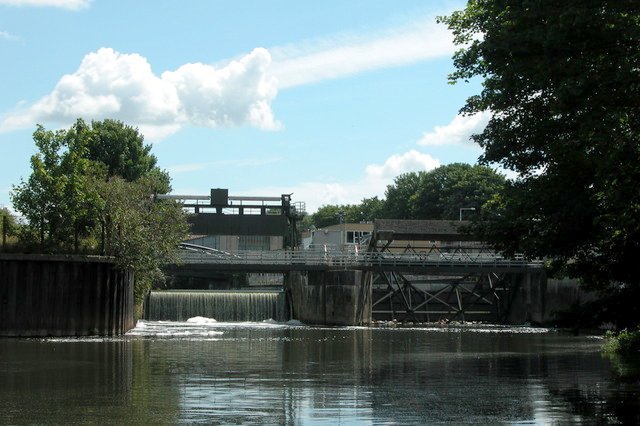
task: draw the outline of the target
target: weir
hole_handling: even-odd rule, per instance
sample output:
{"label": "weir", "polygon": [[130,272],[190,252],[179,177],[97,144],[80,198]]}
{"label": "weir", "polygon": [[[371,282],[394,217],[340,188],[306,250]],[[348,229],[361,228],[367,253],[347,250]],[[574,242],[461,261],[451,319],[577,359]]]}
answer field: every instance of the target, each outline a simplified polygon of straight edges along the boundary
{"label": "weir", "polygon": [[278,291],[253,290],[213,291],[203,291],[174,290],[170,291],[152,291],[147,297],[145,304],[145,320],[185,321],[190,318],[199,316],[227,322],[254,321],[262,321],[270,319],[277,321],[287,321],[289,316],[284,291]]}

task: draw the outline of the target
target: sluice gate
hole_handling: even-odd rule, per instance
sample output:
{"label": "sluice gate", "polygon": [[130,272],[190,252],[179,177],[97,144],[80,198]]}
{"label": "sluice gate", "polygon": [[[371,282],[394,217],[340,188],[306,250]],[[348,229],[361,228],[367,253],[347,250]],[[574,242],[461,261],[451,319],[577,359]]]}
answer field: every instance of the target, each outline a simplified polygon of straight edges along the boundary
{"label": "sluice gate", "polygon": [[[388,220],[377,220],[367,251],[368,255],[381,258],[416,259],[429,259],[429,262],[398,263],[391,268],[373,264],[367,273],[363,284],[371,288],[371,312],[373,320],[390,320],[424,322],[445,321],[482,321],[502,323],[520,320],[542,322],[544,315],[544,300],[540,298],[544,291],[546,276],[542,262],[529,262],[521,258],[506,260],[480,242],[475,241],[457,229],[466,222],[457,222],[418,220],[412,221]],[[519,304],[519,309],[527,311],[523,318],[513,315],[512,307]],[[439,259],[439,265],[432,259]]]}
{"label": "sluice gate", "polygon": [[286,304],[292,305],[289,314],[296,319],[315,324],[363,325],[375,320],[389,320],[425,322],[478,320],[492,322],[521,323],[527,321],[541,323],[545,320],[545,300],[546,276],[543,262],[519,257],[507,259],[458,230],[465,222],[440,221],[376,220],[370,242],[352,251],[285,250],[263,251],[226,251],[189,244],[181,245],[181,263],[166,266],[164,271],[173,276],[201,277],[221,272],[234,273],[281,273],[285,278]]}
{"label": "sluice gate", "polygon": [[145,319],[150,320],[179,321],[185,321],[191,318],[200,316],[226,322],[261,321],[267,320],[288,321],[288,312],[284,291],[266,291],[240,290],[226,291],[222,290],[214,291],[172,290],[170,291],[152,291],[145,302]]}

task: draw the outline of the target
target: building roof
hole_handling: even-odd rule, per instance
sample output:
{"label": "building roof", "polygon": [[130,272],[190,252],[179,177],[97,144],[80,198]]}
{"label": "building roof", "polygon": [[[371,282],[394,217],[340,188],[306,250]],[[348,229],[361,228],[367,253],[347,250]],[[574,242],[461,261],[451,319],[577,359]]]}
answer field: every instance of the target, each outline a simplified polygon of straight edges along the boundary
{"label": "building roof", "polygon": [[467,235],[458,231],[461,226],[469,225],[470,221],[432,220],[408,220],[386,219],[376,219],[374,223],[374,234],[376,234],[378,239],[388,240],[389,236],[394,240],[419,241],[470,241],[475,239],[471,235]]}
{"label": "building roof", "polygon": [[318,230],[337,231],[341,231],[344,229],[347,231],[355,231],[368,232],[372,232],[374,228],[374,224],[372,222],[358,223],[352,223],[348,222],[343,224],[330,225]]}

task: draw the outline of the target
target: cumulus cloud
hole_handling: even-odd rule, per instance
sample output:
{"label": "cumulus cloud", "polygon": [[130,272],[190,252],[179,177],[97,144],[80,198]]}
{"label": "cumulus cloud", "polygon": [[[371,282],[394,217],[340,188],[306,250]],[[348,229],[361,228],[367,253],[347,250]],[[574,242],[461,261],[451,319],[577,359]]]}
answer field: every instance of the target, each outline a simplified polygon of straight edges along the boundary
{"label": "cumulus cloud", "polygon": [[272,72],[277,79],[279,88],[287,88],[345,76],[376,69],[405,65],[435,58],[450,56],[455,50],[451,34],[443,25],[436,25],[431,17],[427,20],[419,20],[408,25],[376,34],[353,36],[333,37],[310,42],[272,49],[273,59]]}
{"label": "cumulus cloud", "polygon": [[50,7],[55,7],[62,8],[70,10],[78,10],[86,8],[89,6],[92,0],[0,0],[0,5],[21,6]]}
{"label": "cumulus cloud", "polygon": [[403,173],[414,171],[426,171],[431,170],[439,166],[440,162],[429,155],[421,153],[415,150],[411,150],[403,154],[395,154],[390,157],[381,165],[373,164],[367,166],[365,170],[368,177],[374,179],[391,179]]}
{"label": "cumulus cloud", "polygon": [[490,112],[486,111],[472,115],[457,115],[449,124],[442,126],[436,126],[433,131],[425,133],[417,143],[422,146],[433,146],[452,145],[469,143],[472,134],[481,132],[487,124],[491,116]]}
{"label": "cumulus cloud", "polygon": [[[107,47],[85,55],[76,71],[61,77],[52,92],[26,107],[22,104],[0,117],[0,132],[32,127],[37,123],[68,125],[77,118],[94,119],[115,118],[136,126],[151,140],[159,140],[176,132],[186,125],[216,127],[251,126],[265,130],[277,130],[283,126],[274,117],[271,105],[280,89],[336,78],[374,69],[404,65],[451,54],[454,48],[451,35],[443,26],[435,26],[432,17],[415,21],[411,24],[377,33],[332,37],[271,49],[258,48],[219,67],[201,63],[189,63],[157,75],[145,57],[134,53],[121,53]],[[71,8],[86,7],[90,1],[74,0],[0,0],[6,4],[55,5]]]}
{"label": "cumulus cloud", "polygon": [[149,139],[157,139],[170,135],[186,124],[212,127],[249,125],[267,130],[277,129],[280,125],[274,118],[270,105],[277,92],[273,79],[265,75],[271,60],[267,50],[259,48],[221,68],[199,63],[186,64],[173,71],[168,71],[159,76],[154,73],[146,58],[137,54],[122,54],[110,48],[103,48],[86,55],[76,71],[61,78],[52,92],[36,102],[29,109],[7,114],[0,123],[0,129],[5,131],[32,126],[37,122],[70,123],[78,117],[90,119],[116,118],[138,126]]}

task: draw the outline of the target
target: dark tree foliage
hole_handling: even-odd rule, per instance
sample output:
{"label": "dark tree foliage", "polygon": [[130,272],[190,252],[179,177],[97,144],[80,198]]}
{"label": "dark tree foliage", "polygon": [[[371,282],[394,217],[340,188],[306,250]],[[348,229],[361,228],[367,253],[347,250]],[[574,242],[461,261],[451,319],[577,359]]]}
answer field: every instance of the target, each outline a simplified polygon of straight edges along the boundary
{"label": "dark tree foliage", "polygon": [[452,82],[478,77],[484,79],[482,92],[468,99],[462,112],[492,111],[493,117],[483,132],[474,136],[475,141],[486,150],[480,160],[486,164],[498,163],[520,175],[485,213],[486,224],[478,229],[481,234],[507,253],[522,252],[531,257],[544,257],[563,267],[566,272],[600,288],[614,284],[637,290],[640,278],[636,265],[640,255],[640,2],[634,0],[471,0],[465,9],[440,19],[453,31],[456,43],[463,47],[454,56],[455,71],[450,77]]}
{"label": "dark tree foliage", "polygon": [[[87,159],[100,162],[107,166],[109,176],[118,176],[130,182],[136,180],[149,172],[156,166],[157,160],[151,152],[151,145],[144,145],[144,136],[135,128],[116,120],[107,119],[103,121],[91,121],[92,135],[87,144]],[[78,120],[76,126],[85,124],[82,120]]]}
{"label": "dark tree foliage", "polygon": [[339,224],[342,219],[346,223],[354,223],[371,222],[377,218],[381,218],[383,213],[384,205],[384,201],[377,197],[363,198],[360,204],[336,205],[322,205],[314,214],[306,216],[301,225],[302,229],[307,229],[312,226],[319,228]]}
{"label": "dark tree foliage", "polygon": [[[161,274],[160,267],[168,261],[175,260],[176,246],[187,233],[186,219],[180,205],[168,200],[154,202],[151,196],[155,193],[164,193],[170,190],[168,174],[155,166],[156,160],[136,130],[116,121],[93,122],[91,127],[79,119],[70,129],[51,132],[39,125],[33,136],[38,151],[31,159],[32,174],[14,187],[11,196],[15,208],[28,222],[21,228],[20,237],[22,245],[33,251],[48,253],[97,253],[115,256],[118,266],[135,271],[137,301]],[[104,142],[106,148],[99,145]]]}
{"label": "dark tree foliage", "polygon": [[16,219],[6,207],[2,207],[0,210],[0,238],[5,238],[9,236],[14,236],[18,231],[20,226]]}
{"label": "dark tree foliage", "polygon": [[[400,175],[394,180],[394,184],[387,187],[384,217],[400,219],[425,219],[458,220],[460,213],[460,209],[475,209],[476,213],[480,211],[485,203],[501,191],[505,184],[505,177],[486,166],[455,163],[443,166],[428,172],[413,172]],[[466,219],[470,219],[468,211]]]}
{"label": "dark tree foliage", "polygon": [[[506,181],[504,176],[485,166],[454,163],[440,167],[428,172],[412,172],[403,174],[396,177],[393,184],[388,186],[386,192],[386,200],[375,197],[363,199],[360,204],[340,205],[325,205],[319,208],[317,212],[304,219],[303,227],[313,226],[320,228],[340,223],[341,218],[349,223],[371,222],[377,219],[425,219],[458,220],[461,208],[481,210],[485,204],[503,190]],[[473,218],[472,212],[466,211],[465,219]]]}

